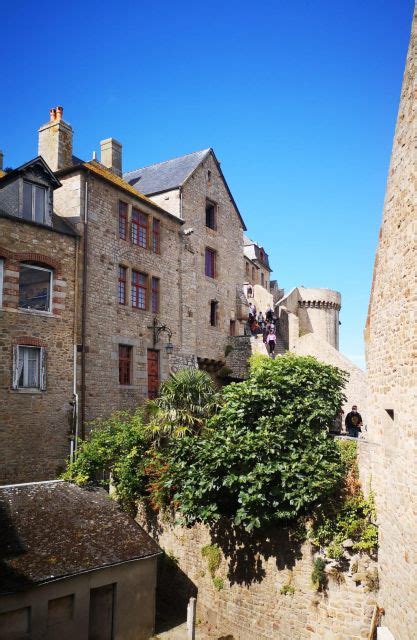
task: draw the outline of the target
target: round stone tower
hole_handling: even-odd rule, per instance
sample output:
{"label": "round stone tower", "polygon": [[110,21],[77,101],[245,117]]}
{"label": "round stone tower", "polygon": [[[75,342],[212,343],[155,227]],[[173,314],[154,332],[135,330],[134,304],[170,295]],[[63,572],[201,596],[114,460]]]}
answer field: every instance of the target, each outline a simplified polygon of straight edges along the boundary
{"label": "round stone tower", "polygon": [[339,313],[341,306],[341,294],[336,291],[328,289],[323,289],[298,287],[298,312],[300,335],[307,333],[313,333],[322,338],[332,345],[335,349],[339,350]]}

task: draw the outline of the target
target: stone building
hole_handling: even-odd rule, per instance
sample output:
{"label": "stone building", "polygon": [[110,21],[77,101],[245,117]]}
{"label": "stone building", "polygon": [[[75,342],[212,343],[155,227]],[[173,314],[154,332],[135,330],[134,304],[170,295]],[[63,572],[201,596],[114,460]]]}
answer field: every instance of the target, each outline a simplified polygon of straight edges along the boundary
{"label": "stone building", "polygon": [[241,305],[243,240],[242,231],[246,229],[242,218],[225,179],[219,163],[212,149],[206,149],[126,173],[125,178],[132,186],[184,222],[184,242],[181,260],[181,287],[182,292],[181,319],[182,332],[181,341],[183,354],[196,355],[200,367],[216,369],[224,360],[224,351],[228,335],[242,334],[245,317],[245,307]]}
{"label": "stone building", "polygon": [[0,533],[0,637],[4,640],[30,639],[61,640],[85,640],[90,639],[147,640],[154,631],[156,574],[157,557],[161,552],[158,546],[142,528],[101,491],[86,490],[64,482],[50,481],[0,487],[0,510],[2,527]]}
{"label": "stone building", "polygon": [[70,454],[69,423],[68,416],[74,392],[74,366],[76,339],[75,312],[77,253],[78,238],[73,228],[54,212],[54,197],[61,184],[42,158],[38,157],[8,173],[0,172],[0,453],[0,483],[50,478],[55,477]]}
{"label": "stone building", "polygon": [[244,282],[243,286],[244,292],[248,300],[252,299],[257,309],[264,312],[269,304],[272,308],[273,302],[273,296],[271,292],[271,286],[270,275],[272,271],[270,267],[268,255],[263,247],[246,236],[244,236]]}
{"label": "stone building", "polygon": [[380,605],[385,611],[385,636],[399,640],[411,640],[416,637],[417,619],[417,529],[416,524],[417,502],[417,360],[416,355],[417,333],[417,77],[417,13],[415,9],[389,172],[384,208],[374,268],[374,274],[365,333],[366,355],[369,383],[369,431],[375,447],[361,447],[362,471],[370,478],[375,492],[379,526]]}
{"label": "stone building", "polygon": [[339,292],[326,289],[316,289],[301,287],[296,287],[277,302],[276,307],[276,312],[279,318],[279,331],[287,349],[301,355],[312,355],[325,362],[348,372],[349,379],[345,389],[347,400],[343,408],[345,412],[350,411],[353,404],[357,404],[365,423],[367,415],[367,384],[366,373],[354,364],[339,351],[339,313],[341,306],[341,296]]}

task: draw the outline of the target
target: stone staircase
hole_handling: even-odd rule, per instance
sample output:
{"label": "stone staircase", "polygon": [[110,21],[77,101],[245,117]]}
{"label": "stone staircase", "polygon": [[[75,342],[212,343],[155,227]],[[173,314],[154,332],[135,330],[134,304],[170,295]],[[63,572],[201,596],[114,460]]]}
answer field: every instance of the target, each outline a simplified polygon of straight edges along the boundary
{"label": "stone staircase", "polygon": [[[230,379],[242,380],[247,377],[247,368],[248,358],[254,354],[269,355],[266,346],[263,342],[262,335],[256,337],[250,336],[237,336],[228,338],[228,343],[232,349],[228,354],[226,358],[226,365],[230,370]],[[275,355],[284,355],[287,350],[282,338],[278,333],[276,342]]]}
{"label": "stone staircase", "polygon": [[[268,355],[268,351],[266,346],[263,342],[262,335],[258,335],[257,337],[250,337],[251,351],[252,354],[258,353],[264,355]],[[277,333],[276,340],[275,355],[284,355],[287,350],[284,341],[281,336]]]}

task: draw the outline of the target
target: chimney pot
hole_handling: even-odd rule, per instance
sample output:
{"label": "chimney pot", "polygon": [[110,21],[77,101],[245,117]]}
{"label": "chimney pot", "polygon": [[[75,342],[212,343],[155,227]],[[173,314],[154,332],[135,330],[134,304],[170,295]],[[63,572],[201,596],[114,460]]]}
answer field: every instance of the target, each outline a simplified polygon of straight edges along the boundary
{"label": "chimney pot", "polygon": [[56,109],[56,119],[59,121],[61,121],[63,116],[63,107],[61,106],[57,106]]}
{"label": "chimney pot", "polygon": [[100,142],[100,159],[101,163],[113,172],[116,176],[122,177],[122,144],[113,138],[109,138]]}
{"label": "chimney pot", "polygon": [[50,121],[39,128],[39,134],[38,152],[48,164],[52,171],[57,171],[72,165],[72,144],[73,134],[72,127],[63,121],[62,117],[63,113],[63,106],[58,106],[50,109]]}
{"label": "chimney pot", "polygon": [[51,122],[55,120],[56,118],[56,110],[55,108],[51,108],[50,111],[50,120]]}

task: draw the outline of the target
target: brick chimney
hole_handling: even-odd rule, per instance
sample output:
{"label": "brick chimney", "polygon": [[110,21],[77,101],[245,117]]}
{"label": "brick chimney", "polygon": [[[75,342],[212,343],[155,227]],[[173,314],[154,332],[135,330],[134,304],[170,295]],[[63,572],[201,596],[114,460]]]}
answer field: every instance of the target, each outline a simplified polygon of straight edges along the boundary
{"label": "brick chimney", "polygon": [[101,155],[100,159],[102,164],[108,168],[115,174],[120,177],[122,176],[122,144],[113,138],[109,138],[100,142]]}
{"label": "brick chimney", "polygon": [[66,168],[72,164],[72,146],[73,134],[72,127],[63,121],[63,107],[50,108],[50,121],[39,128],[39,135],[38,152],[48,164],[52,171],[56,171]]}

